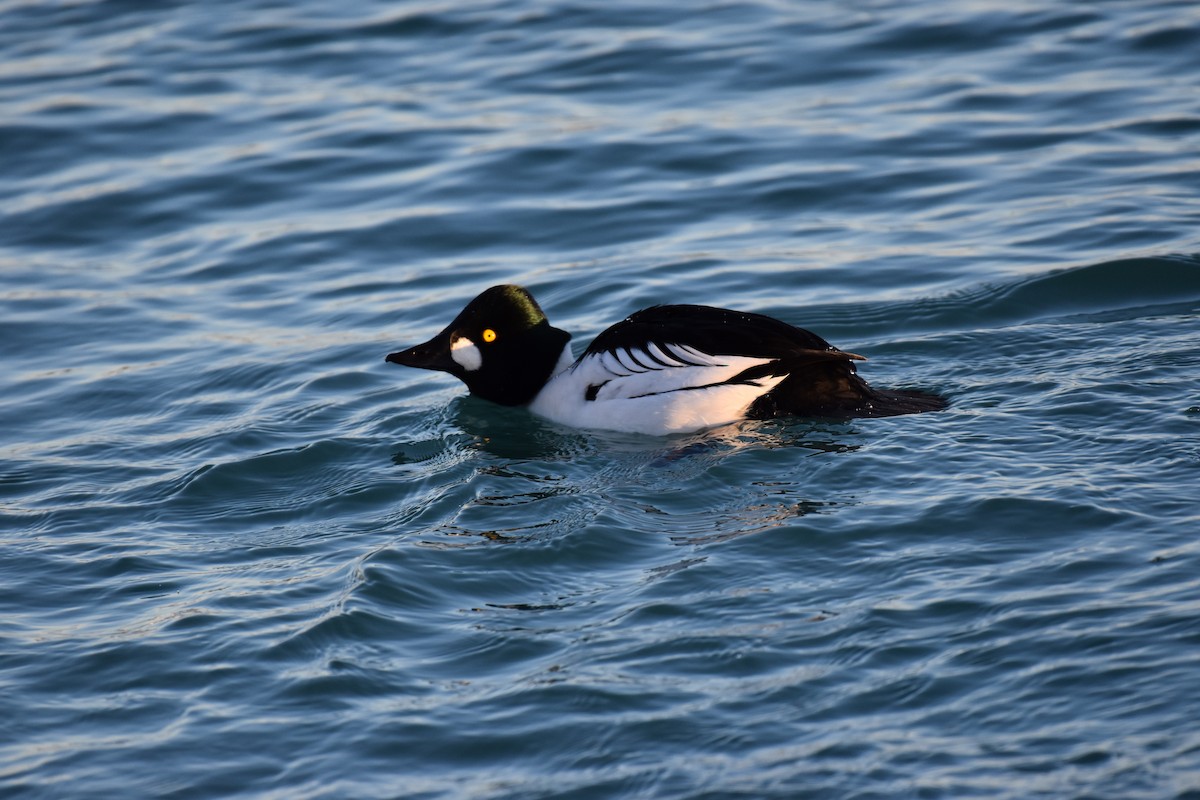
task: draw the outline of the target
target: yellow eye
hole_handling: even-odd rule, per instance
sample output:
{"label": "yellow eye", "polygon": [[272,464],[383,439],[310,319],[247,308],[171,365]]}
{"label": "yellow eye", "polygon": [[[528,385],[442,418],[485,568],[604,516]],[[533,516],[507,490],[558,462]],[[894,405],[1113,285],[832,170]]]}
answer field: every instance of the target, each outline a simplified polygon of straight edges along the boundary
{"label": "yellow eye", "polygon": [[486,329],[482,332],[482,337],[485,343],[490,343],[496,340],[497,336],[496,332],[490,328]]}

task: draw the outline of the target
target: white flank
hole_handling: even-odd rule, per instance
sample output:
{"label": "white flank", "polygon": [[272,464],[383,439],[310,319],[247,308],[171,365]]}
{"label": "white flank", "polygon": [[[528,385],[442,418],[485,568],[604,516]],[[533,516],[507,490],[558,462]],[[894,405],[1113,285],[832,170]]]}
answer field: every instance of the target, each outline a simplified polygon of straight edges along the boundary
{"label": "white flank", "polygon": [[698,430],[743,419],[751,403],[782,381],[784,376],[765,377],[748,384],[729,385],[721,383],[752,367],[773,360],[738,356],[713,356],[683,345],[666,345],[663,349],[651,344],[647,350],[632,349],[590,355],[551,380],[529,406],[533,412],[564,425],[658,435]]}
{"label": "white flank", "polygon": [[467,371],[476,371],[482,366],[482,355],[478,347],[468,337],[459,337],[451,342],[451,358]]}

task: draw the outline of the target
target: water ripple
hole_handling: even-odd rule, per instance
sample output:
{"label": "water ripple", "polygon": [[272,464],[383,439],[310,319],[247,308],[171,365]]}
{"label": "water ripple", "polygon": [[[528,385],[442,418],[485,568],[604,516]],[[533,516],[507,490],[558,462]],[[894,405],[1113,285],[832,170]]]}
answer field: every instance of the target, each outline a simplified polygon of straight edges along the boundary
{"label": "water ripple", "polygon": [[[0,3],[0,341],[0,682],[0,792],[23,796],[570,797],[1194,796],[1200,768],[1195,691],[1197,407],[1197,216],[1196,8],[1168,0],[1061,9],[985,2],[940,9],[886,2],[847,8],[747,1],[676,10],[641,3],[293,4],[34,3]],[[856,422],[780,420],[661,440],[575,432],[465,397],[453,378],[385,366],[382,355],[435,333],[483,286],[523,282],[580,347],[611,322],[652,303],[699,302],[770,313],[870,357],[860,371],[874,384],[936,388],[954,400],[945,414]]]}

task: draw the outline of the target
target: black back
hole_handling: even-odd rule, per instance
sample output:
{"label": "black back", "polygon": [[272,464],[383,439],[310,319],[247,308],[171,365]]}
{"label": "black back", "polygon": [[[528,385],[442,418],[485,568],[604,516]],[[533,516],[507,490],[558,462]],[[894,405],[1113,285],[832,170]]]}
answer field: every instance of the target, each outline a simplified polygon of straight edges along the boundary
{"label": "black back", "polygon": [[812,351],[835,351],[829,343],[815,334],[764,315],[699,305],[657,305],[637,312],[601,333],[588,347],[584,355],[625,348],[642,349],[648,344],[683,344],[712,355],[731,355],[778,359]]}
{"label": "black back", "polygon": [[949,405],[943,397],[915,390],[875,390],[858,375],[853,362],[865,358],[836,349],[819,335],[765,315],[697,305],[658,305],[638,312],[601,333],[589,346],[583,356],[621,349],[642,350],[651,342],[657,345],[682,344],[711,355],[730,355],[772,359],[771,363],[751,368],[730,379],[729,383],[742,383],[769,376],[788,376],[751,405],[747,415],[754,419],[794,416],[846,418],[888,416],[939,410]]}

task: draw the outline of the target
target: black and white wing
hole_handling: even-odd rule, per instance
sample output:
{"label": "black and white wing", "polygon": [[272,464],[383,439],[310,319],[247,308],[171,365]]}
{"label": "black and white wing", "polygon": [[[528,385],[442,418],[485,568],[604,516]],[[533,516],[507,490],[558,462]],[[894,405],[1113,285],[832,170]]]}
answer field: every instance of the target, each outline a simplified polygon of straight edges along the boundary
{"label": "black and white wing", "polygon": [[599,334],[571,369],[586,381],[588,400],[631,398],[731,384],[774,385],[769,379],[783,377],[809,363],[833,361],[844,362],[862,357],[839,351],[815,334],[763,315],[695,305],[655,306],[636,313]]}
{"label": "black and white wing", "polygon": [[578,427],[658,434],[694,430],[748,418],[763,419],[789,415],[847,418],[911,413],[945,408],[945,399],[918,391],[873,389],[857,375],[853,362],[864,357],[838,350],[817,335],[766,316],[703,306],[672,305],[653,307],[637,313],[601,333],[573,365],[552,379],[535,399],[530,409],[548,418]]}

